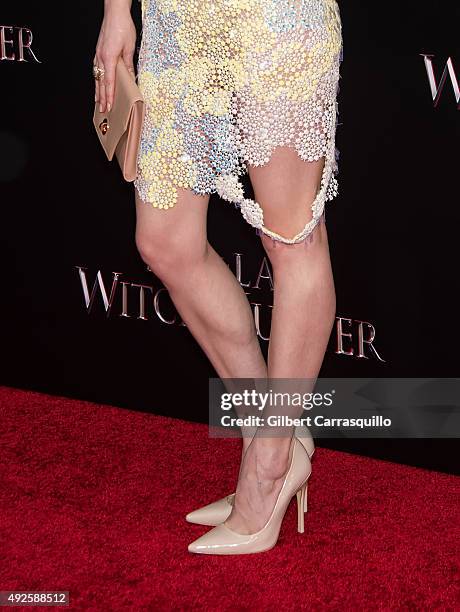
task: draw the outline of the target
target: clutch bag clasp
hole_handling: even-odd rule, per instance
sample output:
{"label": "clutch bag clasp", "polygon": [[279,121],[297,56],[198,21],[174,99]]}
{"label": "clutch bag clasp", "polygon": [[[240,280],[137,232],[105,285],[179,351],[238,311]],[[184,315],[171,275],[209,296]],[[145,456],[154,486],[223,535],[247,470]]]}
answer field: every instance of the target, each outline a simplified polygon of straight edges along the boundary
{"label": "clutch bag clasp", "polygon": [[105,135],[107,132],[110,126],[109,125],[108,120],[107,118],[103,118],[105,119],[99,124],[99,128],[102,134]]}

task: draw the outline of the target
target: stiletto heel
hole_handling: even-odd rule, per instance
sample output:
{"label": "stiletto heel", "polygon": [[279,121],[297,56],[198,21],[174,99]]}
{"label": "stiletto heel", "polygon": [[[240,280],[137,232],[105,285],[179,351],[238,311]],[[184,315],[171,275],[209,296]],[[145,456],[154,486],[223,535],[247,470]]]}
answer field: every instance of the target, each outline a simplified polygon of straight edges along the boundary
{"label": "stiletto heel", "polygon": [[297,494],[298,506],[298,531],[304,533],[304,499],[306,495],[306,484],[311,473],[311,465],[309,457],[303,445],[294,436],[292,458],[281,489],[271,514],[265,526],[257,532],[252,534],[241,534],[232,530],[224,523],[215,527],[189,545],[188,550],[193,553],[221,555],[240,554],[247,554],[261,552],[271,549],[276,545],[279,535],[281,525],[291,499]]}
{"label": "stiletto heel", "polygon": [[306,481],[298,491],[296,495],[297,499],[298,521],[298,533],[304,533],[304,516],[307,511],[307,501],[308,481]]}
{"label": "stiletto heel", "polygon": [[[203,525],[215,526],[224,522],[228,517],[232,510],[234,497],[234,493],[222,498],[205,506],[193,511],[186,515],[187,522]],[[300,426],[295,428],[295,435],[306,451],[311,460],[315,451],[314,441],[308,428]],[[307,512],[307,502],[305,497],[304,512]]]}

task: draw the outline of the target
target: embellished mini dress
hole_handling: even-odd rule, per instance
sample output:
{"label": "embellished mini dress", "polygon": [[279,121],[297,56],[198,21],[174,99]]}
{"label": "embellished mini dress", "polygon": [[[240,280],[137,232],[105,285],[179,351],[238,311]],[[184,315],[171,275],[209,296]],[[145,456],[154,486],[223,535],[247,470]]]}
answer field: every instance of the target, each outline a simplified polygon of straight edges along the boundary
{"label": "embellished mini dress", "polygon": [[[340,12],[336,0],[142,0],[142,37],[138,63],[138,83],[147,106],[138,155],[138,170],[135,185],[140,199],[167,214],[177,201],[179,188],[187,188],[200,195],[216,193],[239,208],[245,220],[259,231],[281,242],[292,244],[305,240],[324,216],[325,203],[338,195],[338,150],[335,143],[338,109],[339,71],[343,53]],[[247,196],[241,179],[250,166],[266,165],[277,146],[292,146],[303,161],[315,161],[325,157],[320,186],[311,205],[312,214],[302,231],[292,237],[283,236],[265,227],[262,204]]]}

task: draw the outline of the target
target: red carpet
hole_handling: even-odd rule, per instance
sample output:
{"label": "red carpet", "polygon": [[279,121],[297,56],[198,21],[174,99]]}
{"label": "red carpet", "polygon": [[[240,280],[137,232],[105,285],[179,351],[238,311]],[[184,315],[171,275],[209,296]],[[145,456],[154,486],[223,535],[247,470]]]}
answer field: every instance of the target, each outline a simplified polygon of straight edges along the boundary
{"label": "red carpet", "polygon": [[1,501],[0,590],[70,590],[71,609],[88,610],[307,610],[458,610],[458,524],[459,479],[448,475],[321,449],[314,455],[306,533],[297,535],[294,504],[289,508],[278,545],[271,551],[252,556],[232,557],[199,556],[188,553],[187,544],[208,528],[186,524],[183,517],[188,511],[233,490],[239,451],[238,441],[210,440],[205,426],[84,402],[3,387],[0,391],[1,433]]}

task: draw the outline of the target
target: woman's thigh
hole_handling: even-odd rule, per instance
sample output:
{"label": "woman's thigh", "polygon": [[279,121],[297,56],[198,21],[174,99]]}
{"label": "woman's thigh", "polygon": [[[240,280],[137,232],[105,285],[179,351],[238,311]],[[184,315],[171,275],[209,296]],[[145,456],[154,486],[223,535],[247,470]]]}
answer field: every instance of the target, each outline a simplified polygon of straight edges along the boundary
{"label": "woman's thigh", "polygon": [[270,230],[287,238],[291,238],[303,230],[306,224],[311,220],[313,215],[311,206],[319,190],[325,161],[324,156],[316,161],[303,161],[293,147],[279,147],[274,150],[268,163],[262,166],[247,166],[254,192],[255,199],[263,209],[265,227]]}

